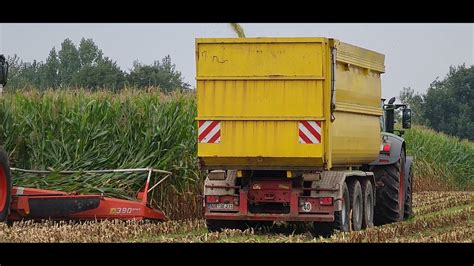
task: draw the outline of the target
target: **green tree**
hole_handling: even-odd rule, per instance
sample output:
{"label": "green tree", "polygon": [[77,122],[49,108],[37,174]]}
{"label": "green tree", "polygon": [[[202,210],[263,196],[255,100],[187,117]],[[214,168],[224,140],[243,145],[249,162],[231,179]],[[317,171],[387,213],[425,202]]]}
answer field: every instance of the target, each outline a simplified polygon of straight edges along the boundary
{"label": "green tree", "polygon": [[59,70],[59,74],[61,82],[60,86],[70,86],[76,84],[72,84],[73,78],[75,74],[80,70],[81,64],[78,50],[74,44],[70,39],[65,39],[61,45],[61,50],[58,52],[60,64]]}
{"label": "green tree", "polygon": [[80,42],[78,50],[81,66],[82,67],[89,66],[93,64],[97,64],[98,61],[102,59],[103,55],[103,53],[93,41],[92,39],[88,39],[82,38]]}
{"label": "green tree", "polygon": [[164,92],[170,92],[174,90],[185,89],[190,89],[190,84],[184,82],[181,72],[176,70],[176,66],[172,63],[171,58],[168,54],[167,56],[160,61],[155,61],[153,65],[144,65],[135,60],[133,68],[127,78],[129,84],[140,88],[144,88],[152,86],[157,86],[161,88]]}
{"label": "green tree", "polygon": [[426,120],[426,125],[438,131],[440,131],[463,138],[474,140],[474,66],[468,68],[464,65],[456,67],[451,67],[446,78],[440,81],[437,79],[431,84],[424,98],[424,117]]}
{"label": "green tree", "polygon": [[10,58],[11,62],[9,74],[9,86],[7,87],[12,87],[12,89],[19,88],[24,88],[33,87],[41,89],[45,87],[44,80],[44,64],[35,60],[31,63],[21,61],[15,54],[14,58]]}
{"label": "green tree", "polygon": [[9,64],[8,83],[7,87],[3,89],[8,90],[12,90],[18,88],[22,86],[23,79],[21,73],[23,62],[16,53],[12,56],[7,56],[6,59],[7,60]]}
{"label": "green tree", "polygon": [[402,103],[407,104],[412,111],[412,123],[422,125],[427,123],[424,119],[424,112],[423,103],[424,105],[423,95],[419,93],[415,93],[413,89],[409,87],[404,87],[400,93],[399,98]]}
{"label": "green tree", "polygon": [[103,89],[103,88],[112,90],[116,91],[122,89],[124,85],[125,79],[125,74],[116,63],[106,56],[105,58],[99,60],[94,64],[86,65],[82,67],[79,71],[74,77],[74,83],[81,87],[86,88],[92,90]]}
{"label": "green tree", "polygon": [[60,62],[57,55],[55,47],[53,47],[50,52],[49,55],[46,60],[45,67],[45,73],[44,78],[47,85],[47,87],[54,88],[58,88],[60,84],[60,78],[59,74]]}

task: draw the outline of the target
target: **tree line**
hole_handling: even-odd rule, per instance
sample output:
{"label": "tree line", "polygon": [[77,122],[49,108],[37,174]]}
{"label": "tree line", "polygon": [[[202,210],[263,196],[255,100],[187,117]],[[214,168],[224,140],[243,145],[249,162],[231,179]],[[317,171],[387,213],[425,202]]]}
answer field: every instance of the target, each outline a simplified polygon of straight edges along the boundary
{"label": "tree line", "polygon": [[408,104],[412,110],[412,119],[413,123],[427,126],[437,131],[443,132],[447,134],[470,140],[474,140],[474,66],[468,67],[464,64],[459,66],[451,66],[446,77],[441,80],[437,79],[431,83],[426,93],[415,93],[411,87],[403,88],[399,97],[402,102]]}
{"label": "tree line", "polygon": [[181,73],[172,62],[169,55],[148,65],[135,61],[132,68],[128,73],[122,70],[115,61],[105,55],[93,40],[82,38],[77,47],[70,39],[65,39],[61,44],[60,50],[56,51],[55,46],[51,49],[45,62],[40,61],[24,62],[16,55],[6,57],[10,65],[9,74],[9,81],[7,89],[12,90],[33,87],[40,90],[51,89],[60,89],[78,87],[91,90],[106,89],[118,91],[127,86],[138,88],[158,87],[165,92],[190,89],[190,84],[186,83]]}

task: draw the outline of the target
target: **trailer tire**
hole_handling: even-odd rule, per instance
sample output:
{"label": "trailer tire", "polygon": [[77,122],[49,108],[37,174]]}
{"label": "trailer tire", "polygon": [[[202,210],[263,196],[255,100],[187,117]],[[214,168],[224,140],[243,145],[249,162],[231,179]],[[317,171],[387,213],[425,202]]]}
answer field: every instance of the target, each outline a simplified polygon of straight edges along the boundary
{"label": "trailer tire", "polygon": [[351,180],[349,183],[348,189],[349,189],[350,200],[351,218],[350,216],[352,230],[356,231],[360,231],[362,229],[363,211],[364,213],[363,202],[363,198],[362,189],[359,181],[357,180]]}
{"label": "trailer tire", "polygon": [[349,223],[350,203],[350,199],[349,190],[347,185],[344,181],[343,188],[342,210],[334,212],[334,216],[335,220],[332,222],[313,222],[313,227],[312,233],[317,236],[330,237],[335,231],[339,231],[348,232],[349,230]]}
{"label": "trailer tire", "polygon": [[374,212],[374,201],[375,203],[373,187],[371,182],[367,179],[363,179],[361,182],[362,191],[363,199],[363,208],[362,229],[373,227],[374,223],[373,224]]}
{"label": "trailer tire", "polygon": [[[393,164],[374,166],[372,171],[374,172],[376,183],[376,202],[374,214],[374,225],[382,225],[397,222],[403,220],[404,214],[404,202],[399,202],[404,200],[404,194],[402,197],[403,184],[405,161],[405,154],[403,149],[402,149],[399,161]],[[401,179],[403,183],[400,183]]]}
{"label": "trailer tire", "polygon": [[218,232],[222,231],[226,229],[231,229],[244,230],[245,228],[245,224],[243,221],[225,220],[206,220],[206,225],[208,229],[209,232]]}
{"label": "trailer tire", "polygon": [[412,199],[413,183],[412,168],[410,167],[407,178],[406,191],[406,193],[404,205],[404,218],[405,220],[411,217],[412,213]]}
{"label": "trailer tire", "polygon": [[12,187],[11,176],[10,168],[7,154],[4,149],[0,146],[0,222],[6,222],[10,211],[11,197],[11,191]]}

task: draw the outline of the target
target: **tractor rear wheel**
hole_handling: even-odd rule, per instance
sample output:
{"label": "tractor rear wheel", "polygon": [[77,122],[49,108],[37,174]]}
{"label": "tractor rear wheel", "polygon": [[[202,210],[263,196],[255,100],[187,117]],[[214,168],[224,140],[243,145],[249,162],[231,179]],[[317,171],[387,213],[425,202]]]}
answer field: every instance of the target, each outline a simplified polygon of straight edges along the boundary
{"label": "tractor rear wheel", "polygon": [[412,200],[413,178],[412,174],[413,175],[411,167],[410,167],[407,178],[406,191],[404,210],[404,218],[405,220],[411,217],[412,213]]}
{"label": "tractor rear wheel", "polygon": [[12,187],[11,178],[10,168],[7,154],[4,149],[0,147],[0,222],[6,222],[10,210],[11,196],[11,191]]}
{"label": "tractor rear wheel", "polygon": [[332,222],[313,222],[313,227],[312,233],[317,236],[330,237],[335,231],[339,231],[348,232],[349,230],[350,196],[349,190],[347,185],[344,181],[343,189],[342,206],[342,210],[334,212],[334,216],[335,220]]}
{"label": "tractor rear wheel", "polygon": [[405,196],[403,191],[403,187],[405,160],[405,152],[402,150],[399,161],[393,164],[387,165],[374,166],[372,170],[374,173],[377,186],[376,187],[376,202],[374,216],[374,222],[376,225],[380,225],[397,222],[403,220],[404,214],[404,200]]}

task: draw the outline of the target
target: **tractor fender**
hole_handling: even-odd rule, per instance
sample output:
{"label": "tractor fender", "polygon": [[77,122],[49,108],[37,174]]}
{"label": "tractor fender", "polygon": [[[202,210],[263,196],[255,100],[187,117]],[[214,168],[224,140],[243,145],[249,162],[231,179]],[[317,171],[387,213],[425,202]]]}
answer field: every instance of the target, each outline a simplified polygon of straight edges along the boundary
{"label": "tractor fender", "polygon": [[[408,179],[409,177],[410,171],[413,161],[413,156],[406,156],[405,170],[404,181],[404,193],[406,198],[406,196],[408,183]],[[412,177],[412,183],[413,181],[413,176]],[[413,173],[411,174],[413,175]]]}
{"label": "tractor fender", "polygon": [[382,132],[382,135],[387,138],[387,139],[390,143],[390,154],[379,154],[378,158],[370,163],[369,164],[370,166],[383,165],[388,165],[396,163],[400,158],[400,156],[402,149],[405,149],[405,143],[404,139],[396,135],[384,132]]}

